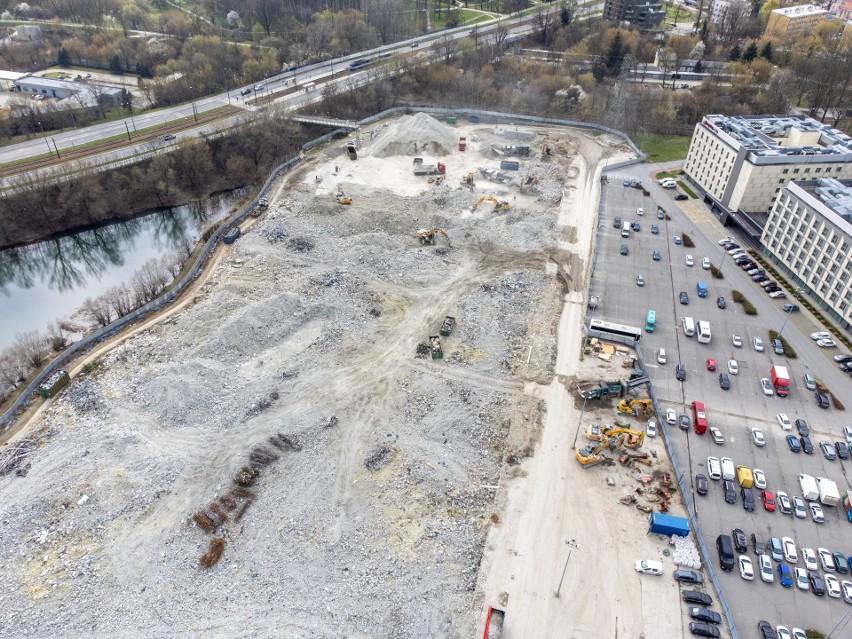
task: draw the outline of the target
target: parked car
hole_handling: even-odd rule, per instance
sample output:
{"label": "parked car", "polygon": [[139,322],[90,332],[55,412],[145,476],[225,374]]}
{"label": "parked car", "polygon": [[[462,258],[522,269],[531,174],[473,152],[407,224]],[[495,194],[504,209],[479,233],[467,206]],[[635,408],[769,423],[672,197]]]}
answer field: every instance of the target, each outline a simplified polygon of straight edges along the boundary
{"label": "parked car", "polygon": [[815,397],[819,407],[825,409],[829,408],[829,400],[827,394],[819,391],[815,391]]}
{"label": "parked car", "polygon": [[808,576],[808,571],[802,568],[796,567],[794,570],[794,577],[796,585],[799,589],[804,590],[808,590],[810,586]]}
{"label": "parked car", "polygon": [[776,639],[775,634],[771,626],[768,622],[764,621],[758,621],[758,628],[760,635],[760,639]]}
{"label": "parked car", "polygon": [[674,570],[673,575],[674,579],[680,583],[695,584],[701,584],[704,582],[702,575],[692,570]]}
{"label": "parked car", "polygon": [[734,546],[737,553],[746,553],[748,548],[747,543],[747,539],[744,531],[739,528],[734,528],[731,535]]}
{"label": "parked car", "polygon": [[675,245],[681,245],[681,238],[679,235],[675,235],[673,239]]}
{"label": "parked car", "polygon": [[835,448],[837,456],[842,460],[848,460],[850,457],[849,449],[847,443],[843,442],[835,442]]}
{"label": "parked car", "polygon": [[675,196],[675,200],[679,201],[683,201],[688,199],[688,196],[685,194],[679,193]]}
{"label": "parked car", "polygon": [[789,537],[783,537],[781,541],[782,541],[783,550],[786,561],[793,564],[797,563],[798,559],[797,550],[794,541]]}
{"label": "parked car", "polygon": [[702,260],[701,265],[704,270],[710,270],[711,263],[709,258],[705,256]]}
{"label": "parked car", "polygon": [[733,333],[732,338],[732,342],[733,346],[738,348],[742,347],[743,341],[742,343],[742,338],[738,335]]}
{"label": "parked car", "polygon": [[683,291],[682,290],[679,294],[679,298],[680,304],[684,305],[688,305],[689,301],[689,298],[687,293]]}
{"label": "parked car", "polygon": [[640,573],[645,574],[658,575],[662,575],[663,571],[663,566],[661,562],[652,560],[639,560],[635,562],[635,570]]}
{"label": "parked car", "polygon": [[690,632],[693,636],[706,637],[713,639],[719,639],[721,635],[718,629],[714,625],[704,622],[693,621],[689,623],[689,628]]}
{"label": "parked car", "polygon": [[769,548],[772,559],[779,562],[783,560],[783,549],[780,538],[775,537],[771,537],[769,541]]}
{"label": "parked car", "polygon": [[816,523],[824,523],[824,514],[820,504],[815,502],[808,502],[808,508],[811,514],[812,520]]}
{"label": "parked car", "polygon": [[774,512],[776,509],[776,503],[772,492],[764,489],[761,493],[761,499],[763,503],[764,507],[767,512]]}
{"label": "parked car", "polygon": [[808,579],[809,579],[812,591],[816,596],[825,596],[826,592],[825,583],[818,573],[810,571],[808,574]]}
{"label": "parked car", "polygon": [[750,558],[745,555],[739,555],[738,560],[738,564],[740,573],[742,578],[750,581],[754,579],[754,570],[753,565]]}
{"label": "parked car", "polygon": [[707,371],[711,372],[715,372],[716,370],[716,363],[715,359],[711,358],[707,358],[705,363]]}
{"label": "parked car", "polygon": [[754,468],[752,472],[753,478],[754,487],[762,490],[767,488],[767,484],[766,477],[763,471],[758,468]]}
{"label": "parked car", "polygon": [[696,491],[698,494],[703,496],[707,494],[708,490],[708,480],[706,476],[702,474],[697,474],[695,483]]}
{"label": "parked car", "polygon": [[691,426],[691,422],[689,416],[683,413],[678,416],[678,425],[681,430],[688,431]]}
{"label": "parked car", "polygon": [[846,558],[842,553],[838,552],[833,552],[832,555],[834,562],[836,572],[840,574],[845,574],[849,573],[849,569],[847,565]]}
{"label": "parked car", "polygon": [[614,228],[619,229],[622,227],[622,220],[619,216],[615,216],[613,224]]}
{"label": "parked car", "polygon": [[713,602],[712,596],[693,590],[684,590],[681,596],[683,601],[686,603],[698,604],[704,606],[711,606]]}
{"label": "parked car", "polygon": [[640,287],[644,287],[645,283],[644,277],[641,274],[636,276],[636,285]]}
{"label": "parked car", "polygon": [[[781,290],[774,290],[770,292],[769,293],[769,297],[773,299],[777,299],[786,298],[786,294]],[[828,346],[824,344],[823,344],[823,346]]]}
{"label": "parked car", "polygon": [[692,267],[694,264],[694,260],[693,256],[689,254],[685,256],[685,262],[687,266]]}
{"label": "parked car", "polygon": [[776,419],[783,430],[791,430],[792,428],[791,423],[788,417],[785,413],[780,413],[776,415]]}
{"label": "parked car", "polygon": [[832,348],[836,347],[836,342],[832,339],[821,339],[816,341],[817,346],[824,348]]}
{"label": "parked car", "polygon": [[758,571],[762,580],[765,582],[770,583],[774,582],[774,574],[771,561],[769,557],[765,555],[761,555],[757,557]]}
{"label": "parked car", "polygon": [[792,514],[792,504],[789,497],[785,492],[781,491],[776,491],[776,501],[777,509],[782,513],[787,515]]}
{"label": "parked car", "polygon": [[620,254],[624,256],[628,255],[629,253],[629,249],[627,245],[626,244],[622,244],[620,248]]}
{"label": "parked car", "polygon": [[779,563],[777,568],[779,576],[779,582],[783,587],[787,588],[791,588],[793,584],[793,580],[792,575],[790,569],[787,565],[783,563]]}
{"label": "parked car", "polygon": [[661,255],[659,251],[658,250],[654,250],[652,254],[652,259],[655,261],[660,261],[661,259]]}
{"label": "parked car", "polygon": [[801,446],[798,439],[793,435],[786,435],[786,441],[791,452],[795,453],[799,453],[801,449]]}
{"label": "parked car", "polygon": [[822,563],[823,570],[827,572],[834,572],[835,568],[834,564],[834,560],[832,554],[828,549],[819,547],[817,550],[817,552],[821,565]]}
{"label": "parked car", "polygon": [[675,369],[676,373],[676,379],[679,381],[685,381],[686,377],[686,369],[681,363],[677,364]]}
{"label": "parked car", "polygon": [[833,446],[830,442],[824,440],[819,442],[819,447],[823,455],[827,460],[831,461],[836,460],[837,456]]}
{"label": "parked car", "polygon": [[741,488],[741,495],[743,502],[743,508],[748,512],[754,512],[755,508],[755,502],[753,494],[751,489],[747,488]]}
{"label": "parked car", "polygon": [[811,339],[817,341],[821,339],[831,339],[832,337],[830,333],[822,331],[824,332],[815,332],[810,335]]}
{"label": "parked car", "polygon": [[670,408],[666,410],[666,423],[672,425],[677,424],[677,418],[676,411]]}
{"label": "parked car", "polygon": [[752,341],[754,350],[757,352],[763,352],[764,350],[763,344],[761,339],[757,337],[755,337]]}
{"label": "parked car", "polygon": [[733,481],[729,480],[724,480],[724,498],[727,503],[732,504],[736,503],[736,492],[735,487]]}
{"label": "parked car", "polygon": [[773,350],[776,355],[783,355],[784,351],[783,344],[780,339],[773,339],[771,343]]}
{"label": "parked car", "polygon": [[786,312],[796,312],[800,310],[799,306],[795,304],[791,303],[787,303],[781,308]]}
{"label": "parked car", "polygon": [[656,224],[652,224],[651,227],[651,233],[654,234],[659,234],[659,226]]}
{"label": "parked car", "polygon": [[804,546],[801,550],[804,565],[807,570],[811,570],[815,571],[818,570],[818,565],[816,553],[810,548],[804,548]]}
{"label": "parked car", "polygon": [[690,617],[699,621],[714,624],[721,624],[721,616],[716,612],[703,607],[690,607],[688,610]]}
{"label": "parked car", "polygon": [[800,436],[799,440],[801,445],[802,450],[805,454],[812,455],[814,451],[814,448],[808,436]]}
{"label": "parked car", "polygon": [[719,429],[715,427],[710,427],[709,430],[711,437],[716,444],[720,445],[725,443],[724,437]]}
{"label": "parked car", "polygon": [[793,496],[792,499],[793,508],[795,517],[802,519],[804,519],[807,517],[806,513],[805,502],[801,497],[797,496]]}
{"label": "parked car", "polygon": [[826,574],[824,577],[825,585],[828,596],[833,598],[837,598],[841,597],[841,590],[839,581],[834,575],[830,574]]}
{"label": "parked car", "polygon": [[718,296],[716,301],[717,303],[717,307],[720,309],[725,309],[726,307],[726,302],[724,297],[720,296]]}

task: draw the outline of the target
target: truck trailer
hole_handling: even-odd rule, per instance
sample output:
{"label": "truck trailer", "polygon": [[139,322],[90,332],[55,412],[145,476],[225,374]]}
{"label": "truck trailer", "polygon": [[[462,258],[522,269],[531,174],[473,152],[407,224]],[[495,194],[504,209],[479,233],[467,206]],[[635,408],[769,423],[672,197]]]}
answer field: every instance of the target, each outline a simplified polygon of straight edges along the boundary
{"label": "truck trailer", "polygon": [[822,477],[818,477],[816,480],[818,488],[820,501],[824,506],[835,506],[839,503],[840,497],[836,483],[832,480]]}
{"label": "truck trailer", "polygon": [[771,367],[770,374],[771,380],[777,395],[781,397],[786,397],[789,393],[789,382],[790,384],[789,374],[785,366],[775,365]]}
{"label": "truck trailer", "polygon": [[649,516],[649,525],[648,534],[655,533],[669,536],[674,535],[685,537],[689,535],[690,529],[688,520],[686,518],[669,515],[657,512],[652,512]]}

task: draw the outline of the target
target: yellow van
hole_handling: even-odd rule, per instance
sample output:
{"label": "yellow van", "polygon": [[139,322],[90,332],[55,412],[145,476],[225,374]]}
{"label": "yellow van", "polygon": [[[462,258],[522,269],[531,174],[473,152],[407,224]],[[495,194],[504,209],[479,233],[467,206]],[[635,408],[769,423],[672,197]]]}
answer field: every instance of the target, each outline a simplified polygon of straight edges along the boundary
{"label": "yellow van", "polygon": [[736,466],[736,473],[737,479],[740,485],[744,488],[752,488],[753,484],[753,476],[752,471],[750,468],[740,465]]}

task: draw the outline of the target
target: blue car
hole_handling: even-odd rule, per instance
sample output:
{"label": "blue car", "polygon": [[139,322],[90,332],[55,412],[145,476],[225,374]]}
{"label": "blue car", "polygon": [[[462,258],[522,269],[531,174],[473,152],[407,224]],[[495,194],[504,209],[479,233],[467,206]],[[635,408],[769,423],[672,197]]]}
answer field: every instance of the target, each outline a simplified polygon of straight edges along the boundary
{"label": "blue car", "polygon": [[655,261],[660,261],[661,259],[661,255],[659,251],[658,250],[654,250],[652,255],[652,259]]}
{"label": "blue car", "polygon": [[793,582],[791,573],[790,569],[787,565],[783,563],[779,563],[777,568],[778,568],[779,581],[782,586],[786,588],[792,587]]}
{"label": "blue car", "polygon": [[801,450],[801,446],[799,440],[793,435],[787,435],[786,440],[789,448],[791,452],[795,453],[799,453]]}

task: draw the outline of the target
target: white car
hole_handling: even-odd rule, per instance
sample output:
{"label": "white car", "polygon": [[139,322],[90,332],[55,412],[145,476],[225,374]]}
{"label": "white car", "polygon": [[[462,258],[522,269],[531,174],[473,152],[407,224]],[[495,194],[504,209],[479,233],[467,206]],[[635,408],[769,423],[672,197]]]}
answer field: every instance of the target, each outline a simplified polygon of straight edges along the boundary
{"label": "white car", "polygon": [[670,408],[666,410],[666,423],[674,426],[677,422],[677,415],[674,409]]}
{"label": "white car", "polygon": [[844,600],[848,603],[852,603],[852,582],[843,580],[841,583],[841,587]]}
{"label": "white car", "polygon": [[254,87],[254,91],[260,91],[264,90],[265,86],[262,84],[258,84]]}
{"label": "white car", "polygon": [[663,567],[662,562],[650,560],[640,560],[635,562],[635,570],[640,573],[655,575],[662,575],[663,571]]}
{"label": "white car", "polygon": [[778,291],[773,291],[769,293],[769,297],[773,299],[775,299],[786,298],[786,294],[782,291],[780,290],[776,290]]}
{"label": "white car", "polygon": [[834,572],[835,568],[833,558],[830,551],[824,548],[818,548],[817,552],[824,571],[829,572]]}
{"label": "white car", "polygon": [[735,242],[734,238],[729,236],[718,241],[718,245],[722,246],[723,245],[729,242]]}
{"label": "white car", "polygon": [[806,519],[807,517],[805,502],[800,496],[792,496],[792,503],[795,517],[801,519]]}
{"label": "white car", "polygon": [[795,567],[794,572],[795,582],[798,588],[804,590],[808,590],[810,587],[807,571],[803,568]]}
{"label": "white car", "polygon": [[750,429],[752,439],[755,446],[760,447],[764,447],[766,443],[765,437],[760,429],[754,427]]}
{"label": "white car", "polygon": [[822,509],[820,504],[815,502],[809,502],[808,507],[810,511],[812,519],[816,523],[824,523],[824,513]]}
{"label": "white car", "polygon": [[639,216],[643,216],[644,214],[644,210],[642,207],[638,207],[636,213]]}
{"label": "white car", "polygon": [[752,341],[753,347],[756,352],[762,352],[764,351],[764,347],[761,339],[757,337],[755,337]]}
{"label": "white car", "polygon": [[711,265],[709,258],[705,257],[702,260],[701,265],[704,270],[709,270]]}
{"label": "white car", "polygon": [[719,480],[722,478],[721,463],[719,459],[710,455],[706,460],[706,464],[709,477],[713,480]]}
{"label": "white car", "polygon": [[715,427],[710,427],[709,430],[711,437],[716,444],[721,445],[725,443],[724,437],[719,429]]}
{"label": "white car", "polygon": [[817,558],[815,552],[810,548],[802,548],[801,550],[803,561],[807,570],[813,571],[817,571],[818,567]]}
{"label": "white car", "polygon": [[765,582],[770,583],[774,583],[774,574],[771,560],[768,555],[764,554],[758,555],[758,567],[761,579]]}
{"label": "white car", "polygon": [[783,430],[792,430],[792,425],[787,415],[782,413],[776,415],[776,419]]}
{"label": "white car", "polygon": [[732,342],[733,346],[738,348],[742,347],[743,341],[742,343],[742,338],[738,335],[733,333],[732,338]]}
{"label": "white car", "polygon": [[752,472],[753,474],[753,479],[754,487],[761,490],[765,490],[767,487],[767,482],[766,477],[763,471],[758,468],[754,468]]}
{"label": "white car", "polygon": [[832,338],[831,334],[827,332],[815,332],[810,335],[811,339],[813,340],[830,339]]}
{"label": "white car", "polygon": [[738,560],[739,567],[740,573],[742,578],[746,580],[754,580],[754,572],[753,565],[751,561],[747,556],[743,555],[739,555]]}
{"label": "white car", "polygon": [[799,628],[795,627],[791,629],[793,639],[807,639],[807,636],[804,630]]}
{"label": "white car", "polygon": [[685,257],[685,261],[687,266],[692,267],[694,264],[694,260],[692,255],[687,254]]}
{"label": "white car", "polygon": [[737,360],[732,359],[728,361],[727,366],[728,372],[732,375],[738,375],[738,364]]}
{"label": "white car", "polygon": [[779,625],[776,628],[777,639],[793,639],[789,629],[787,627]]}
{"label": "white car", "polygon": [[793,564],[797,563],[798,559],[797,550],[794,542],[792,538],[786,537],[782,537],[781,541],[782,543],[783,550],[786,561]]}
{"label": "white car", "polygon": [[832,339],[821,339],[816,341],[816,343],[819,347],[826,348],[832,348],[836,347],[836,342]]}
{"label": "white car", "polygon": [[837,598],[841,597],[841,589],[839,580],[834,575],[830,574],[826,574],[823,578],[825,582],[827,594],[830,597]]}
{"label": "white car", "polygon": [[646,427],[646,433],[647,437],[652,438],[656,437],[657,430],[656,428],[656,424],[655,420],[648,420]]}
{"label": "white car", "polygon": [[761,378],[760,382],[763,394],[766,396],[774,396],[774,391],[773,386],[768,378]]}
{"label": "white car", "polygon": [[792,504],[790,499],[786,492],[782,491],[776,491],[776,502],[779,510],[784,514],[792,514],[793,512]]}

